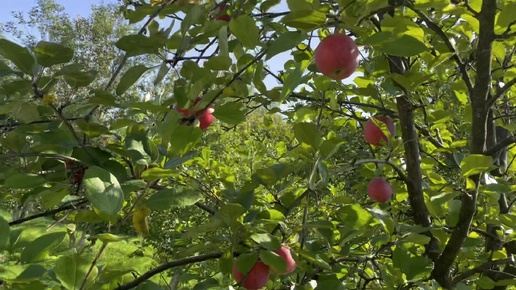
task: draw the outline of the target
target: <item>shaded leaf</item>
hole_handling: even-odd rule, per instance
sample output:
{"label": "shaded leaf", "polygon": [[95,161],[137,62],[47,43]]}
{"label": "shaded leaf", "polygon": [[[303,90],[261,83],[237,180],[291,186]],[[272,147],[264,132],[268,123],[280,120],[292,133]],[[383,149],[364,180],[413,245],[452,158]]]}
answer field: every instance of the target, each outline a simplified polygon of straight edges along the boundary
{"label": "shaded leaf", "polygon": [[4,187],[9,188],[33,188],[40,185],[44,184],[46,182],[44,178],[41,176],[36,174],[30,173],[15,173],[15,174],[8,176],[3,185]]}
{"label": "shaded leaf", "polygon": [[305,143],[309,145],[316,150],[318,149],[322,139],[319,130],[315,124],[311,123],[296,123],[294,126],[294,132],[296,139],[300,142]]}
{"label": "shaded leaf", "polygon": [[17,44],[6,39],[0,39],[0,55],[9,60],[21,71],[29,75],[32,75],[32,69],[35,63],[34,58],[27,48],[21,46]]}
{"label": "shaded leaf", "polygon": [[322,12],[313,10],[295,10],[297,11],[292,11],[284,17],[282,18],[281,22],[288,26],[300,29],[311,30],[320,27],[325,23],[326,19],[326,14]]}
{"label": "shaded leaf", "polygon": [[128,69],[125,73],[121,78],[116,89],[116,93],[117,95],[121,95],[127,91],[148,69],[146,66],[142,65],[137,65]]}
{"label": "shaded leaf", "polygon": [[117,214],[122,208],[124,200],[124,194],[120,185],[115,176],[108,171],[98,166],[93,166],[88,168],[84,176],[83,182],[85,187],[87,197],[95,209],[99,210],[103,213],[111,216]]}
{"label": "shaded leaf", "polygon": [[199,192],[192,190],[185,190],[179,191],[171,189],[164,189],[152,195],[146,202],[146,206],[151,209],[156,211],[167,210],[173,208],[180,208],[192,205],[202,198],[202,196]]}
{"label": "shaded leaf", "polygon": [[63,241],[66,235],[66,232],[54,232],[39,237],[30,243],[26,246],[21,254],[20,259],[21,263],[31,263],[38,262],[44,260],[53,249]]}
{"label": "shaded leaf", "polygon": [[[75,290],[82,289],[81,286],[89,270],[91,263],[92,262],[84,258],[76,255],[71,255],[69,256],[63,256],[59,258],[56,262],[55,267],[55,274],[57,278],[66,289],[71,290]],[[98,268],[95,266],[89,276],[86,285],[86,290],[93,284],[94,280],[97,276]]]}
{"label": "shaded leaf", "polygon": [[45,67],[50,67],[54,65],[59,64],[66,63],[72,60],[74,53],[73,49],[64,46],[59,44],[45,41],[41,41],[34,47],[34,51],[36,58],[37,62],[41,65]]}
{"label": "shaded leaf", "polygon": [[259,30],[254,19],[247,15],[242,15],[236,18],[232,18],[229,24],[230,29],[234,36],[241,42],[244,47],[250,48],[254,48],[259,45]]}

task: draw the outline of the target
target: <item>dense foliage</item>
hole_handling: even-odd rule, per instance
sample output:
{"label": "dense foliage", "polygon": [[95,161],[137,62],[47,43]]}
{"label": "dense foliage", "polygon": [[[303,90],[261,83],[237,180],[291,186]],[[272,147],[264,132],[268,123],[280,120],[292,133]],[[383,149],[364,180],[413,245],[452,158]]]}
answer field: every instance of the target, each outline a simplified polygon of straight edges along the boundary
{"label": "dense foliage", "polygon": [[[120,1],[118,6],[96,6],[90,18],[72,20],[52,0],[41,0],[27,22],[20,14],[17,22],[2,27],[20,41],[0,37],[0,264],[0,289],[222,289],[246,287],[253,281],[270,289],[505,289],[516,286],[514,186],[516,149],[513,132],[515,86],[516,0],[476,0],[464,1],[426,0],[246,1],[156,0]],[[360,48],[359,66],[349,78],[340,68],[318,66],[315,52],[320,41],[333,34],[347,34]],[[37,26],[42,36],[29,37],[19,25]],[[334,45],[329,45],[322,59],[329,66]],[[281,255],[282,245],[290,248],[294,262]],[[363,136],[370,126],[381,128],[368,137]],[[202,121],[208,111],[217,121]]]}

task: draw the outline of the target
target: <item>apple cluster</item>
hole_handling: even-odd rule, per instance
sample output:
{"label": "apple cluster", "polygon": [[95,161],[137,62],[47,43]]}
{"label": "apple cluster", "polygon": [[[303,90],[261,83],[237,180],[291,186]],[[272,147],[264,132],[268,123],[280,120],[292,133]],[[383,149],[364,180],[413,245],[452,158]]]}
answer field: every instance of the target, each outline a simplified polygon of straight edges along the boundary
{"label": "apple cluster", "polygon": [[201,99],[199,96],[194,102],[193,106],[189,108],[182,108],[175,104],[175,110],[180,113],[184,117],[181,121],[181,125],[189,125],[193,123],[193,121],[198,120],[199,122],[199,126],[201,130],[205,130],[215,121],[215,117],[211,114],[215,111],[211,105],[205,110],[193,110],[193,107],[199,103]]}
{"label": "apple cluster", "polygon": [[78,184],[83,178],[85,173],[88,168],[88,167],[81,164],[77,162],[71,161],[66,161],[65,164],[66,168],[70,171],[72,179],[71,178],[72,184]]}
{"label": "apple cluster", "polygon": [[236,261],[234,262],[232,272],[233,277],[238,284],[242,287],[248,290],[255,290],[263,288],[266,284],[270,276],[271,270],[275,273],[279,275],[283,275],[291,273],[296,270],[296,262],[293,258],[291,254],[290,249],[283,245],[282,245],[280,249],[275,251],[273,251],[286,261],[286,267],[284,271],[280,271],[277,269],[272,268],[267,265],[260,260],[257,261],[253,266],[250,271],[246,274],[240,272],[237,267]]}

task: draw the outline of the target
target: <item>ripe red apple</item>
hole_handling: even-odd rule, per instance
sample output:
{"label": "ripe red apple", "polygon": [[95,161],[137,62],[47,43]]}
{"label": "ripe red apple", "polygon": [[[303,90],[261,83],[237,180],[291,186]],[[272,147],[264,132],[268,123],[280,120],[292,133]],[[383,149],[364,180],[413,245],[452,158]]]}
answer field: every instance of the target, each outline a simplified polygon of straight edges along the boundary
{"label": "ripe red apple", "polygon": [[390,132],[391,136],[395,136],[395,126],[392,120],[387,116],[374,116],[366,122],[364,129],[364,135],[366,142],[372,145],[378,146],[382,146],[388,141],[388,137],[376,123],[372,120],[373,118],[380,122],[384,123]]}
{"label": "ripe red apple", "polygon": [[296,270],[296,262],[293,258],[291,254],[290,249],[283,245],[282,245],[280,249],[275,251],[274,252],[284,259],[287,265],[285,271],[281,272],[277,271],[278,270],[272,269],[276,272],[281,275],[284,274],[288,274]]}
{"label": "ripe red apple", "polygon": [[348,77],[355,72],[359,62],[359,51],[355,43],[352,38],[343,34],[333,34],[323,39],[316,49],[315,56],[315,62],[320,72],[326,76],[336,80],[340,80]]}
{"label": "ripe red apple", "polygon": [[231,20],[231,16],[227,14],[228,6],[226,3],[222,3],[218,5],[217,12],[217,17],[214,19],[219,20],[220,20],[228,22]]}
{"label": "ripe red apple", "polygon": [[247,275],[248,276],[238,271],[236,260],[233,265],[232,273],[233,277],[237,283],[240,283],[245,276],[245,279],[240,286],[248,290],[257,290],[263,288],[266,284],[269,278],[270,274],[270,268],[261,261],[257,261]]}
{"label": "ripe red apple", "polygon": [[[199,120],[199,126],[202,130],[206,130],[213,122],[216,118],[211,114],[215,111],[212,106],[209,107],[205,110],[197,110],[193,111],[193,107],[194,107],[201,101],[201,97],[198,97],[190,108],[186,109],[184,108],[180,108],[177,104],[174,106],[176,111],[183,115],[184,119],[179,121],[181,125],[190,125],[194,123],[194,117]],[[193,119],[191,120],[185,120],[187,119]]]}
{"label": "ripe red apple", "polygon": [[213,108],[207,108],[199,117],[199,126],[201,129],[202,130],[206,130],[211,124],[215,119],[215,118],[212,114],[214,110]]}
{"label": "ripe red apple", "polygon": [[367,190],[369,197],[373,200],[377,202],[383,203],[389,200],[393,193],[393,190],[389,182],[382,178],[379,177],[377,178],[372,179],[367,188]]}
{"label": "ripe red apple", "polygon": [[72,178],[72,182],[73,184],[77,184],[81,182],[83,178],[88,167],[76,162],[72,161],[66,161],[65,164],[66,168],[70,170]]}

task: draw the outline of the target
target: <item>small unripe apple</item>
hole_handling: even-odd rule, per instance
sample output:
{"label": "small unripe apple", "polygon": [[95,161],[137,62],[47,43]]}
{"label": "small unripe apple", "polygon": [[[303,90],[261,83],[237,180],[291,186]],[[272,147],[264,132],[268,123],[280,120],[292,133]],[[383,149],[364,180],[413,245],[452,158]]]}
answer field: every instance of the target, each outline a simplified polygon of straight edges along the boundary
{"label": "small unripe apple", "polygon": [[257,290],[263,288],[266,284],[269,278],[270,274],[270,268],[261,261],[257,261],[246,276],[246,275],[238,271],[236,260],[233,265],[232,273],[233,277],[238,284],[245,278],[246,279],[242,282],[240,286],[248,290]]}
{"label": "small unripe apple", "polygon": [[383,146],[383,144],[387,143],[388,139],[387,135],[382,131],[382,128],[377,125],[373,120],[373,117],[377,121],[385,124],[391,136],[395,136],[395,126],[392,120],[387,116],[374,116],[366,122],[364,129],[364,135],[366,142],[372,145],[379,146]]}
{"label": "small unripe apple", "polygon": [[281,275],[284,274],[288,274],[296,270],[296,262],[293,258],[291,254],[290,249],[283,245],[282,245],[280,249],[275,251],[274,252],[284,259],[286,263],[286,267],[285,271],[281,272],[280,272],[275,269],[272,269],[276,272]]}
{"label": "small unripe apple", "polygon": [[393,193],[393,190],[389,182],[382,178],[378,177],[371,180],[367,188],[367,191],[370,198],[375,201],[381,203],[383,203],[389,200]]}
{"label": "small unripe apple", "polygon": [[343,34],[333,34],[323,39],[319,44],[315,52],[315,62],[319,71],[324,75],[336,80],[340,80],[348,77],[356,71],[359,63],[359,50],[352,38]]}

